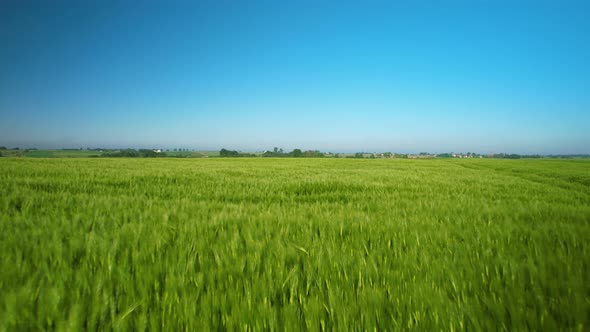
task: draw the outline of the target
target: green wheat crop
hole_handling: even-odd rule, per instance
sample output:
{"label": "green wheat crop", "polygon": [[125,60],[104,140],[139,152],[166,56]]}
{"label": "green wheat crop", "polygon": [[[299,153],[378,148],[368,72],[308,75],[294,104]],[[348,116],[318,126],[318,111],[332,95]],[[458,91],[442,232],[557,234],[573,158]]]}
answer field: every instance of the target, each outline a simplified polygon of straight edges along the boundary
{"label": "green wheat crop", "polygon": [[29,159],[1,158],[0,169],[0,331],[51,330],[149,330],[153,331],[242,330],[525,330],[590,329],[590,162],[575,160],[373,160],[335,159]]}

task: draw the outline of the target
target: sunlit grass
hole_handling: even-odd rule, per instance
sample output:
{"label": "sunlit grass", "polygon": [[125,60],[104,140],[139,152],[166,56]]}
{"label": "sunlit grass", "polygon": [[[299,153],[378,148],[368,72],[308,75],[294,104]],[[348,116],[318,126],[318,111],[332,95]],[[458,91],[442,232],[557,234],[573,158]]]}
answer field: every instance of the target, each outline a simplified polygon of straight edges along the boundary
{"label": "sunlit grass", "polygon": [[550,160],[369,160],[331,159],[2,159],[0,168],[0,330],[56,329],[85,330],[205,330],[326,329],[521,330],[589,329],[590,325],[590,162]]}

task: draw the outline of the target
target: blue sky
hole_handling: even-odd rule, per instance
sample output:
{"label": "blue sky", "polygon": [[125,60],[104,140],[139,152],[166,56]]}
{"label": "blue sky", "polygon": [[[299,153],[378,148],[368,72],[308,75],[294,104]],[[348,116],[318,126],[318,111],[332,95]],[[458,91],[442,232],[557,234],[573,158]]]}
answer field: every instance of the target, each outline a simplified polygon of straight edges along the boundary
{"label": "blue sky", "polygon": [[176,147],[217,150],[223,147],[248,151],[269,149],[275,146],[341,152],[367,151],[430,152],[590,153],[590,2],[561,1],[206,1],[1,1],[0,7],[0,145],[47,148],[76,147]]}

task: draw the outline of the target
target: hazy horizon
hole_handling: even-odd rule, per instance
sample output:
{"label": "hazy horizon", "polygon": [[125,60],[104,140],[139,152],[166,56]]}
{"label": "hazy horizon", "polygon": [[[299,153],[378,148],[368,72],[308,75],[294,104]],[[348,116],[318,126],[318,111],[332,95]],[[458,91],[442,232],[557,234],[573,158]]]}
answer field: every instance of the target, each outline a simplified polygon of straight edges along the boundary
{"label": "hazy horizon", "polygon": [[0,8],[0,146],[47,148],[185,148],[203,150],[234,149],[244,151],[258,151],[280,147],[286,150],[297,148],[336,152],[458,152],[544,154],[590,154],[590,94],[590,22],[587,18],[590,5],[582,1],[463,2],[457,1],[431,3],[399,2],[296,2],[156,2],[152,3],[3,1]]}
{"label": "hazy horizon", "polygon": [[280,149],[287,153],[297,149],[304,151],[319,151],[323,153],[343,154],[366,153],[395,153],[412,155],[421,153],[438,154],[448,153],[461,154],[473,153],[479,155],[483,155],[516,154],[524,156],[533,156],[537,155],[544,156],[590,156],[588,153],[540,153],[512,151],[498,151],[458,150],[443,150],[421,149],[423,150],[397,149],[365,150],[344,150],[322,149],[311,147],[299,147],[287,148],[280,146],[275,146],[257,149],[238,149],[228,146],[223,146],[219,148],[196,148],[189,146],[173,146],[175,147],[155,145],[115,146],[46,146],[24,145],[20,146],[16,145],[4,145],[0,144],[0,146],[12,150],[16,148],[20,150],[93,150],[101,149],[110,150],[125,150],[129,149],[136,150],[143,150],[141,149],[154,150],[159,149],[165,152],[183,151],[202,152],[217,152],[222,149],[233,150],[243,153],[259,153],[268,151],[272,151],[275,147]]}

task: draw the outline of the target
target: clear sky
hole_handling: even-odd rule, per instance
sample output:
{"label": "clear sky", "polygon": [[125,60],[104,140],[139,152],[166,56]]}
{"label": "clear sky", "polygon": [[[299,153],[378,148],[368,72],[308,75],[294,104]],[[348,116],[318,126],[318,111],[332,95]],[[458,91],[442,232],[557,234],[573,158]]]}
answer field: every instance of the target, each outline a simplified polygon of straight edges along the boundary
{"label": "clear sky", "polygon": [[0,0],[0,145],[45,148],[80,147],[176,147],[217,150],[223,147],[247,151],[270,149],[274,146],[340,152],[371,151],[428,152],[590,153],[590,2],[586,1],[276,1],[48,1]]}

